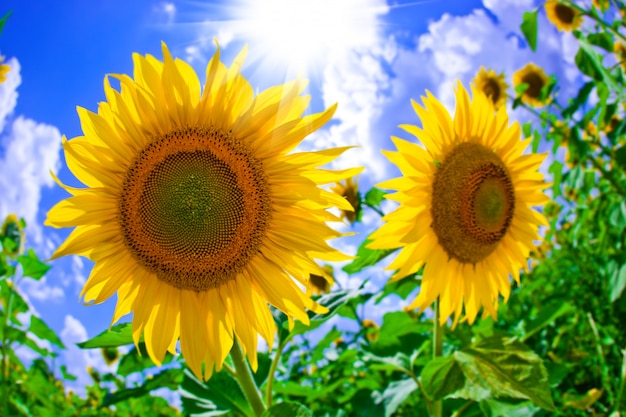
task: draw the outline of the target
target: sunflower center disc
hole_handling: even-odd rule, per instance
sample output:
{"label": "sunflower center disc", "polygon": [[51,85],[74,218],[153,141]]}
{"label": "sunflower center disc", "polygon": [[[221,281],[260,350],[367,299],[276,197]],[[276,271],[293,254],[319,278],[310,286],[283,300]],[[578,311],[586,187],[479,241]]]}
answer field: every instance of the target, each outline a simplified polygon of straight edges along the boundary
{"label": "sunflower center disc", "polygon": [[561,22],[567,23],[569,24],[573,22],[574,18],[574,13],[573,9],[567,6],[558,4],[557,6],[556,4],[555,11],[557,16]]}
{"label": "sunflower center disc", "polygon": [[527,74],[522,77],[522,83],[528,84],[527,89],[523,92],[528,96],[534,98],[540,98],[541,91],[544,85],[544,81],[537,73],[532,72]]}
{"label": "sunflower center disc", "polygon": [[271,208],[267,182],[261,162],[254,158],[244,144],[225,132],[209,129],[187,128],[172,132],[151,142],[138,156],[127,172],[120,201],[120,223],[126,244],[134,258],[163,281],[177,288],[198,291],[214,288],[235,277],[258,251],[271,213]]}
{"label": "sunflower center disc", "polygon": [[483,90],[487,97],[491,98],[491,99],[493,103],[497,103],[498,100],[500,96],[500,87],[496,81],[492,79],[489,79],[484,86]]}
{"label": "sunflower center disc", "polygon": [[496,247],[499,241],[504,237],[513,217],[515,200],[514,189],[505,166],[496,154],[484,146],[476,143],[462,143],[448,154],[442,164],[438,167],[433,184],[433,200],[432,204],[433,228],[441,245],[450,257],[462,263],[477,263],[487,257]]}

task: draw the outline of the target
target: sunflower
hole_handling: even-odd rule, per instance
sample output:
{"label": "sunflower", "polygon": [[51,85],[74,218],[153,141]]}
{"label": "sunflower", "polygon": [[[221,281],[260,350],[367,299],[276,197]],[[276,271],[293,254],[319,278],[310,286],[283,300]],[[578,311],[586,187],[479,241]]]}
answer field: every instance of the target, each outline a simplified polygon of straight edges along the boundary
{"label": "sunflower", "polygon": [[84,135],[62,142],[68,167],[87,188],[73,188],[60,183],[72,196],[51,208],[45,224],[56,227],[76,227],[51,258],[73,254],[84,255],[96,263],[81,294],[86,302],[101,303],[117,292],[117,303],[112,322],[133,311],[132,334],[136,345],[142,335],[150,358],[159,366],[167,350],[174,353],[178,339],[183,357],[196,376],[209,379],[214,369],[219,372],[236,336],[254,371],[257,367],[257,340],[259,333],[271,347],[276,329],[268,303],[293,318],[308,324],[307,309],[323,313],[326,309],[312,301],[302,290],[311,275],[323,272],[314,260],[337,261],[351,258],[330,247],[326,241],[342,235],[327,225],[328,221],[341,221],[326,208],[352,209],[346,200],[319,187],[357,174],[361,168],[332,171],[317,168],[337,158],[347,147],[297,153],[292,151],[304,138],[332,118],[336,105],[318,114],[302,116],[311,97],[300,95],[307,83],[299,79],[264,91],[255,97],[251,86],[240,72],[247,50],[243,49],[229,69],[220,60],[219,48],[208,64],[204,90],[194,70],[186,63],[172,57],[166,45],[162,44],[163,62],[152,56],[133,54],[134,76],[110,75],[120,82],[120,92],[111,87],[108,76],[104,81],[106,102],[100,103],[97,114],[79,107],[78,111]]}
{"label": "sunflower", "polygon": [[359,219],[361,211],[361,196],[359,192],[358,185],[356,181],[353,182],[353,178],[349,178],[342,182],[338,182],[333,186],[331,188],[334,192],[346,199],[350,204],[353,210],[343,211],[341,213],[341,217],[347,220],[351,224]]}
{"label": "sunflower", "polygon": [[508,86],[505,80],[504,73],[499,75],[493,70],[486,70],[482,65],[479,71],[473,81],[479,91],[481,91],[486,94],[492,102],[495,108],[497,109],[506,103],[507,95],[506,93]]}
{"label": "sunflower", "polygon": [[488,97],[472,86],[472,101],[461,83],[456,92],[456,108],[454,121],[443,106],[428,90],[422,106],[413,101],[413,106],[423,126],[403,125],[399,126],[418,138],[425,147],[393,136],[398,152],[382,151],[398,167],[404,176],[383,182],[380,187],[398,191],[385,197],[400,203],[397,208],[382,219],[386,222],[372,234],[370,248],[379,249],[402,248],[387,269],[396,270],[390,281],[395,281],[423,270],[420,293],[409,307],[424,310],[439,297],[441,324],[454,313],[456,326],[464,307],[466,319],[473,323],[482,305],[485,315],[496,317],[499,293],[507,300],[510,293],[510,274],[519,285],[519,270],[527,267],[527,259],[535,241],[539,239],[538,225],[548,225],[544,217],[530,207],[544,203],[548,200],[541,190],[547,186],[538,170],[546,155],[522,155],[531,139],[520,141],[521,131],[517,122],[509,126],[507,113],[504,105],[495,113]]}
{"label": "sunflower", "polygon": [[571,31],[580,27],[583,20],[582,14],[576,9],[557,0],[547,0],[544,4],[548,20],[560,31]]}
{"label": "sunflower", "polygon": [[314,274],[310,274],[308,283],[307,288],[307,292],[309,295],[316,294],[321,294],[328,293],[335,282],[333,276],[334,269],[329,265],[324,265],[322,268],[323,273],[320,275]]}
{"label": "sunflower", "polygon": [[17,218],[16,214],[9,214],[5,219],[5,220],[1,227],[0,242],[3,253],[11,258],[15,258],[23,252],[25,239],[24,228],[24,221]]}
{"label": "sunflower", "polygon": [[4,57],[0,57],[0,83],[2,83],[6,81],[8,72],[10,71],[10,65],[1,63],[4,62]]}
{"label": "sunflower", "polygon": [[610,1],[608,0],[592,0],[592,5],[596,8],[604,12],[605,11],[610,7]]}
{"label": "sunflower", "polygon": [[513,83],[515,88],[521,84],[527,84],[528,86],[522,95],[522,101],[532,106],[543,106],[547,104],[547,100],[541,100],[541,92],[544,86],[548,84],[549,80],[548,76],[544,73],[543,69],[537,66],[533,63],[528,63],[527,65],[513,74]]}

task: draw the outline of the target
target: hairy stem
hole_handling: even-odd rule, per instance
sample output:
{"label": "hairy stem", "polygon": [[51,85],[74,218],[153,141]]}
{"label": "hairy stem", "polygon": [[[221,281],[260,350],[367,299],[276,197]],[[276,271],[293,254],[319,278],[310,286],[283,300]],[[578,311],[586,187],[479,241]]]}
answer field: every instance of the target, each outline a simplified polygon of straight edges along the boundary
{"label": "hairy stem", "polygon": [[266,408],[263,402],[259,391],[253,378],[252,373],[246,361],[242,349],[235,337],[231,352],[231,356],[235,368],[236,378],[257,417],[261,417]]}

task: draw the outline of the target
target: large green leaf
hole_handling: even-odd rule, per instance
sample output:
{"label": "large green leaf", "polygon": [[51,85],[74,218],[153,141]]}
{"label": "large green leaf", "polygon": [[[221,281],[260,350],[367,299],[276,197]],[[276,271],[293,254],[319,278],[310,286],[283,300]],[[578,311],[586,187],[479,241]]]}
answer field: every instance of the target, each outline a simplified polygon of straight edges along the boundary
{"label": "large green leaf", "polygon": [[37,280],[44,276],[51,266],[41,261],[31,247],[26,254],[18,256],[18,262],[22,267],[22,272],[25,277],[30,277]]}
{"label": "large green leaf", "polygon": [[525,12],[523,16],[523,20],[520,28],[522,32],[532,51],[536,51],[537,41],[537,18],[538,10],[531,12]]}
{"label": "large green leaf", "polygon": [[434,358],[423,368],[420,377],[424,391],[432,401],[439,400],[463,388],[465,381],[465,377],[461,369],[454,356]]}
{"label": "large green leaf", "polygon": [[598,33],[593,33],[589,34],[587,38],[589,42],[593,45],[599,46],[601,48],[609,52],[613,53],[614,49],[613,41],[611,35],[605,32]]}
{"label": "large green leaf", "polygon": [[479,401],[491,398],[507,398],[528,399],[538,406],[551,411],[555,411],[548,383],[548,375],[541,359],[532,351],[520,342],[505,339],[501,337],[491,337],[473,346],[454,352],[454,359],[462,371],[466,379],[465,386],[453,394],[453,396]]}
{"label": "large green leaf", "polygon": [[[154,367],[154,362],[150,359],[145,347],[145,343],[139,343],[139,352],[135,346],[125,355],[121,359],[118,365],[117,374],[123,376],[127,376],[131,373],[140,372],[148,368]],[[167,351],[162,363],[164,365],[169,363],[173,360],[173,356]]]}
{"label": "large green leaf", "polygon": [[106,347],[114,347],[126,345],[133,343],[131,323],[123,323],[112,326],[109,330],[106,330],[93,338],[81,343],[77,343],[77,346],[83,349],[88,349]]}
{"label": "large green leaf", "polygon": [[313,417],[313,413],[309,409],[303,405],[293,402],[286,402],[274,405],[265,411],[262,415],[262,417]]}
{"label": "large green leaf", "polygon": [[381,203],[384,199],[384,196],[388,193],[376,187],[372,187],[366,194],[364,198],[363,203],[368,206],[374,208],[379,208]]}
{"label": "large green leaf", "polygon": [[603,81],[603,76],[602,65],[598,58],[596,54],[590,52],[585,48],[581,46],[578,51],[575,57],[575,62],[578,67],[583,74],[587,75],[593,79],[597,81]]}
{"label": "large green leaf", "polygon": [[552,324],[556,319],[566,314],[574,312],[575,308],[567,302],[562,300],[556,300],[542,308],[535,318],[528,322],[526,326],[525,332],[522,340],[525,340],[547,326]]}
{"label": "large green leaf", "polygon": [[254,416],[253,412],[244,394],[237,381],[228,373],[224,371],[215,374],[206,382],[199,381],[189,369],[185,369],[182,383],[180,387],[182,403],[184,412],[192,416],[196,415],[209,416],[219,416],[231,411],[235,415]]}
{"label": "large green leaf", "polygon": [[156,389],[165,388],[176,390],[180,384],[183,378],[183,372],[181,368],[176,368],[174,369],[167,369],[152,377],[148,377],[141,386],[134,388],[124,389],[111,393],[112,392],[107,393],[103,399],[102,406],[105,407],[131,398],[135,398],[143,396]]}
{"label": "large green leaf", "polygon": [[623,291],[626,286],[626,263],[616,270],[612,277],[610,284],[610,293],[611,301],[614,302],[619,299]]}
{"label": "large green leaf", "polygon": [[382,393],[374,396],[376,402],[384,406],[384,417],[391,417],[406,400],[418,387],[416,382],[410,378],[390,382]]}
{"label": "large green leaf", "polygon": [[60,339],[56,334],[44,321],[33,315],[31,317],[30,325],[28,330],[40,339],[49,341],[54,344],[63,349],[66,348],[65,347]]}
{"label": "large green leaf", "polygon": [[374,265],[395,251],[397,249],[386,249],[382,250],[376,249],[370,249],[366,247],[372,241],[367,239],[361,243],[361,244],[357,250],[356,257],[353,261],[342,268],[347,274],[353,274],[361,271],[365,268]]}

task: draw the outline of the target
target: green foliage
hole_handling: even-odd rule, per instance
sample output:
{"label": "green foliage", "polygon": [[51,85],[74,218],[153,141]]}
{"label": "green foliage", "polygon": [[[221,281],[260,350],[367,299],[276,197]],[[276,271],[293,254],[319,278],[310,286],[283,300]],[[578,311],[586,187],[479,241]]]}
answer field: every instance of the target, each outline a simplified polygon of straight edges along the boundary
{"label": "green foliage", "polygon": [[531,12],[525,12],[523,16],[523,21],[520,27],[522,32],[532,51],[535,51],[537,46],[537,20],[538,10]]}
{"label": "green foliage", "polygon": [[77,344],[77,346],[83,349],[89,349],[107,347],[115,347],[127,345],[133,343],[131,324],[129,323],[121,323],[111,327],[110,329],[102,332],[93,338]]}

